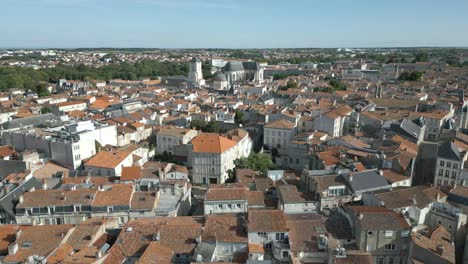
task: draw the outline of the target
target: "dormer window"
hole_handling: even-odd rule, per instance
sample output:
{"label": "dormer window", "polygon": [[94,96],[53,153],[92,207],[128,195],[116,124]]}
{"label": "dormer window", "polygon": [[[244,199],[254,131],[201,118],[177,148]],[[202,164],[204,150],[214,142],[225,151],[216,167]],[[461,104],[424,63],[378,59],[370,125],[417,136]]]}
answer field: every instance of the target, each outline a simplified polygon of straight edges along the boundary
{"label": "dormer window", "polygon": [[81,205],[74,205],[74,212],[80,212],[81,210]]}

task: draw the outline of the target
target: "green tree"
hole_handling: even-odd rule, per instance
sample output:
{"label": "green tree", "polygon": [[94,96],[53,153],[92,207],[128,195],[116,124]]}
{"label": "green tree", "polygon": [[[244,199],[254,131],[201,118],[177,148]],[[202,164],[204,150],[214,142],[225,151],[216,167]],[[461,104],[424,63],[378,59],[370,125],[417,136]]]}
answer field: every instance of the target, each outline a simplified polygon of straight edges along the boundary
{"label": "green tree", "polygon": [[414,71],[412,72],[402,72],[399,77],[399,80],[406,81],[420,81],[422,78],[423,74],[422,72]]}
{"label": "green tree", "polygon": [[52,111],[50,107],[46,106],[45,106],[41,108],[41,114],[51,113],[51,111]]}
{"label": "green tree", "polygon": [[251,169],[257,171],[266,172],[267,170],[275,168],[275,166],[272,160],[269,155],[262,153],[252,153],[246,158],[240,158],[235,160],[234,163],[236,167],[237,168],[242,169],[246,168],[247,169]]}
{"label": "green tree", "polygon": [[241,111],[236,109],[235,116],[235,123],[240,124],[244,124],[244,113]]}
{"label": "green tree", "polygon": [[201,120],[192,120],[191,123],[191,127],[196,129],[197,130],[201,130],[202,132],[211,133],[221,133],[222,131],[218,124],[219,123],[213,122],[215,121],[208,122]]}
{"label": "green tree", "polygon": [[345,85],[340,81],[336,79],[330,79],[329,83],[333,88],[335,90],[341,91],[345,91],[347,89]]}

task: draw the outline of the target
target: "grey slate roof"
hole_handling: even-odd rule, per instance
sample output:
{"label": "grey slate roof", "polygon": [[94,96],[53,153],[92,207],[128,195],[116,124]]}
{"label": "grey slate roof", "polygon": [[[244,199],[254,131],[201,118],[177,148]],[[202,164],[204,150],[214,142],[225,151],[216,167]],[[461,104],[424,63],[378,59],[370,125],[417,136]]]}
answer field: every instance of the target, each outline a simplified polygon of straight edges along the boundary
{"label": "grey slate roof", "polygon": [[421,128],[412,121],[408,119],[404,119],[401,123],[400,125],[401,129],[414,136],[417,138],[421,132]]}
{"label": "grey slate roof", "polygon": [[28,180],[26,180],[26,181],[4,196],[0,198],[0,210],[2,210],[7,214],[10,219],[15,219],[15,215],[14,210],[15,207],[19,197],[25,192],[30,190],[34,187],[35,189],[39,189],[42,187],[42,183],[37,179],[33,177]]}
{"label": "grey slate roof", "polygon": [[22,127],[31,126],[44,125],[59,126],[63,124],[59,117],[51,113],[46,113],[48,114],[44,114],[33,116],[22,118],[11,120],[3,124],[3,129],[13,129]]}
{"label": "grey slate roof", "polygon": [[391,186],[385,178],[381,175],[380,175],[378,170],[366,170],[368,171],[357,172],[346,175],[344,177],[346,181],[350,187],[354,192],[362,192],[390,188]]}
{"label": "grey slate roof", "polygon": [[224,74],[218,71],[215,75],[214,80],[217,81],[227,81],[227,80]]}
{"label": "grey slate roof", "polygon": [[260,65],[258,63],[251,61],[243,62],[235,61],[231,61],[233,62],[229,62],[222,68],[224,72],[229,71],[235,71],[254,70],[258,70],[260,69]]}
{"label": "grey slate roof", "polygon": [[453,142],[449,141],[442,143],[438,148],[438,157],[440,158],[452,160],[461,160],[461,154],[456,146]]}

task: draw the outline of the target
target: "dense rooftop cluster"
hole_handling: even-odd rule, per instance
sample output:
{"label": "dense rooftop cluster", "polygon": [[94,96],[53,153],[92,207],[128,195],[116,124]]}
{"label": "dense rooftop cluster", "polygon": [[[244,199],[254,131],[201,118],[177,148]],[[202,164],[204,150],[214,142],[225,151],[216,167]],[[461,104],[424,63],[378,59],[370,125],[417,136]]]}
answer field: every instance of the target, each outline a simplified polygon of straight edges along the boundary
{"label": "dense rooftop cluster", "polygon": [[[333,55],[344,55],[328,62],[275,63],[236,58],[246,54],[285,59],[293,53],[310,56],[307,50],[236,53],[224,50],[200,51],[149,52],[128,52],[116,58],[132,63],[142,59],[162,60],[177,55],[180,61],[187,64],[187,75],[156,78],[93,80],[70,80],[63,77],[47,84],[47,95],[12,86],[0,94],[0,256],[3,263],[191,263],[217,262],[240,263],[374,263],[382,264],[437,263],[464,263],[468,261],[467,241],[468,169],[468,97],[464,95],[468,82],[468,68],[450,65],[434,55],[421,62],[398,58],[386,61],[362,57],[364,50],[342,50]],[[109,63],[117,57],[86,51],[42,51],[41,56],[60,56],[92,65]],[[10,63],[19,54],[32,57],[26,50],[4,53]],[[467,57],[460,53],[460,62]]]}

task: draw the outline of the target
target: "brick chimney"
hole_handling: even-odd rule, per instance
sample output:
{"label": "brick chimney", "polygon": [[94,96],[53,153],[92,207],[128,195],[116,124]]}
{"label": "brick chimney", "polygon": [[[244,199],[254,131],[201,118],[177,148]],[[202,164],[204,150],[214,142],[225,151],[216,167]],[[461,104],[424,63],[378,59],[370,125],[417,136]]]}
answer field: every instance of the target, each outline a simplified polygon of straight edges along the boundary
{"label": "brick chimney", "polygon": [[444,251],[444,247],[440,244],[438,245],[437,245],[436,249],[436,253],[441,256],[442,256]]}

